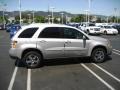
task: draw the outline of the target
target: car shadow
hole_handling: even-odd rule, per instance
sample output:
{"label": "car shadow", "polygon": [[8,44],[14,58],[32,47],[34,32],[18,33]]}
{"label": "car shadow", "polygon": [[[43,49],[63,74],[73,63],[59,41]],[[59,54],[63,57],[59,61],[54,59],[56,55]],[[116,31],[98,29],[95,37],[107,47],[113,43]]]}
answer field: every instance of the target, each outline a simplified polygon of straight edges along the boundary
{"label": "car shadow", "polygon": [[[55,59],[49,60],[45,60],[44,65],[45,66],[52,66],[65,65],[79,64],[82,63],[94,63],[90,58],[86,57],[81,57],[83,58],[74,58],[60,59]],[[103,63],[106,62],[111,61],[109,60],[113,60],[112,59],[109,55]]]}
{"label": "car shadow", "polygon": [[[60,59],[56,59],[44,60],[43,66],[41,67],[48,66],[53,66],[66,65],[70,65],[84,63],[94,63],[90,58],[86,57],[81,57],[83,58],[72,58]],[[25,67],[24,63],[20,60],[16,60],[15,65],[15,66],[20,67]],[[112,61],[112,57],[108,56],[104,62],[102,63],[110,61],[111,59]],[[40,68],[39,66],[38,68]]]}

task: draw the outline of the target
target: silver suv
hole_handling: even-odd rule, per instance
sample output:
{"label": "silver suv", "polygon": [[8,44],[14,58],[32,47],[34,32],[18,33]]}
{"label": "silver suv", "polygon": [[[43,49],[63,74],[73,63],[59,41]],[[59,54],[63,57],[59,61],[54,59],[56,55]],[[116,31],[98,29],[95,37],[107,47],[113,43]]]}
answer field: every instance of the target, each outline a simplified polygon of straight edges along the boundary
{"label": "silver suv", "polygon": [[99,63],[104,61],[107,55],[111,55],[112,51],[112,48],[109,41],[103,38],[90,36],[86,34],[82,31],[81,30],[70,26],[54,24],[30,24],[32,25],[25,26],[20,29],[12,39],[11,42],[11,47],[9,51],[10,56],[15,58],[15,57],[23,61],[28,68],[34,68],[39,66],[43,64],[43,60],[48,59],[75,57],[90,57],[94,62]]}

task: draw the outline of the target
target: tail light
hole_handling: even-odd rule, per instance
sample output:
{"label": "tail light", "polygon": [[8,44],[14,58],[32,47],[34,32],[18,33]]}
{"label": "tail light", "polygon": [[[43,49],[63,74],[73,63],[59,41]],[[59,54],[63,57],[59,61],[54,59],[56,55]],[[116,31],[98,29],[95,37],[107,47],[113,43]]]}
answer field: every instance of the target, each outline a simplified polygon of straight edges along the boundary
{"label": "tail light", "polygon": [[11,46],[13,47],[11,48],[16,48],[17,44],[17,41],[13,41]]}

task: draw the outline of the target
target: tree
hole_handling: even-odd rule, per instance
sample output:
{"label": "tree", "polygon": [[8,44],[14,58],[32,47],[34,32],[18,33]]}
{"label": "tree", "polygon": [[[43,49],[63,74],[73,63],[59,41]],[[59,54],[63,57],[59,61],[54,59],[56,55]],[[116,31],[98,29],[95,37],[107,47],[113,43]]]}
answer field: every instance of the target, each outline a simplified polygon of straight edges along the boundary
{"label": "tree", "polygon": [[74,17],[71,18],[71,22],[84,22],[84,19],[85,15],[81,14],[79,15],[78,15]]}
{"label": "tree", "polygon": [[43,16],[35,16],[35,22],[38,23],[44,23],[45,21],[45,17]]}
{"label": "tree", "polygon": [[3,23],[3,18],[4,17],[0,16],[0,23]]}
{"label": "tree", "polygon": [[101,23],[102,22],[100,17],[98,17],[96,21],[96,23]]}

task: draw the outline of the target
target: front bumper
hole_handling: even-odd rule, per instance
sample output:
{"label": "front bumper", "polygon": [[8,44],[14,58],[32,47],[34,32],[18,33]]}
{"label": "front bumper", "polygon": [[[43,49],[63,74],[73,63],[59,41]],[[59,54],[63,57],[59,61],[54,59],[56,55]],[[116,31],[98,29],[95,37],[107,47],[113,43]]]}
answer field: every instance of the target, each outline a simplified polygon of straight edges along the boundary
{"label": "front bumper", "polygon": [[91,29],[90,34],[101,34],[101,31],[96,31],[92,30]]}

